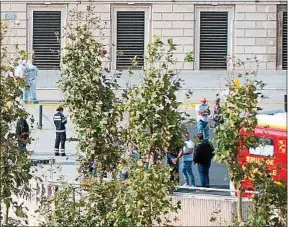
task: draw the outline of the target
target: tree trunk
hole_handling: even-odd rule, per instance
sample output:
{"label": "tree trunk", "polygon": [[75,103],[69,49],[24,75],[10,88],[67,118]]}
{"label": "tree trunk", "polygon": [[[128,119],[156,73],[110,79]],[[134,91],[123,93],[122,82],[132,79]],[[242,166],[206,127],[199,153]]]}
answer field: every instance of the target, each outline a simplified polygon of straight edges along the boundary
{"label": "tree trunk", "polygon": [[96,165],[95,166],[97,171],[97,175],[98,183],[101,184],[102,184],[103,180],[103,171],[102,164],[98,161],[96,161]]}
{"label": "tree trunk", "polygon": [[10,202],[6,203],[5,220],[5,225],[8,226],[9,222],[9,216]]}
{"label": "tree trunk", "polygon": [[242,210],[242,198],[243,190],[242,192],[242,187],[241,185],[238,189],[237,200],[237,219],[240,225],[243,221]]}

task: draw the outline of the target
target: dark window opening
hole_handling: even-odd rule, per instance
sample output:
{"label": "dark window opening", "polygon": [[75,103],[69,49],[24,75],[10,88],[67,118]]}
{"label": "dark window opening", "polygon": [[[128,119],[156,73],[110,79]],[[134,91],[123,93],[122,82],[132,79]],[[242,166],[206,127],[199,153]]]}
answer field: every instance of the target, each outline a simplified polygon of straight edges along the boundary
{"label": "dark window opening", "polygon": [[34,63],[39,69],[52,70],[56,70],[60,69],[60,61],[61,41],[60,43],[61,37],[61,11],[33,11],[33,39]]}
{"label": "dark window opening", "polygon": [[132,66],[132,61],[136,55],[137,59],[137,68],[141,68],[144,64],[144,58],[145,36],[145,11],[117,11],[117,40],[116,49],[117,53],[116,66],[117,69],[127,69]]}
{"label": "dark window opening", "polygon": [[200,69],[227,69],[227,63],[228,29],[228,12],[212,12],[200,12],[200,60],[199,65]]}
{"label": "dark window opening", "polygon": [[283,12],[283,25],[282,32],[283,30],[282,41],[282,68],[283,70],[287,70],[287,12]]}

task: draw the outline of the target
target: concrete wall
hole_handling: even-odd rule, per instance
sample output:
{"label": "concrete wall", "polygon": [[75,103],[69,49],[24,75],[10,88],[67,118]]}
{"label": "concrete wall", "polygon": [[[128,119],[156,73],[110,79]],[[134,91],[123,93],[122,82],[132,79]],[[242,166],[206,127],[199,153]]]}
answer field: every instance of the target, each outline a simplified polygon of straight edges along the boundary
{"label": "concrete wall", "polygon": [[[198,55],[197,48],[199,44],[197,41],[198,29],[197,12],[200,10],[228,10],[230,23],[229,54],[247,62],[247,68],[252,70],[256,68],[256,64],[252,61],[245,59],[257,57],[259,61],[259,74],[266,84],[268,88],[281,89],[285,93],[287,72],[282,70],[277,70],[277,7],[281,4],[287,4],[287,1],[275,0],[254,2],[252,1],[231,1],[226,0],[218,1],[196,1],[192,0],[180,1],[172,1],[164,0],[160,1],[144,0],[146,1],[118,0],[111,1],[105,0],[100,0],[93,3],[96,13],[101,19],[101,23],[104,28],[103,33],[104,33],[103,42],[108,45],[108,51],[111,58],[110,66],[113,67],[115,60],[112,43],[116,43],[112,36],[115,32],[112,25],[115,21],[113,14],[113,8],[126,7],[130,8],[137,7],[143,7],[148,10],[149,19],[148,23],[147,40],[150,41],[154,35],[160,36],[165,42],[168,38],[172,38],[178,46],[176,56],[179,60],[178,67],[183,64],[182,60],[185,54],[189,51],[193,51],[195,54],[196,63],[185,63],[181,76],[185,83],[185,87],[201,89],[202,88],[224,88],[226,71],[199,71],[197,67],[198,61]],[[31,26],[31,9],[39,7],[43,9],[61,8],[69,20],[67,12],[76,7],[76,0],[64,1],[48,0],[40,0],[36,1],[28,0],[20,0],[16,1],[2,1],[1,6],[1,16],[3,19],[6,13],[15,13],[18,19],[8,21],[10,28],[4,43],[5,43],[11,48],[11,44],[18,43],[21,48],[31,52],[32,39],[30,38]],[[53,71],[45,70],[40,72],[40,76],[37,80],[38,88],[55,88],[59,75],[59,71]],[[85,10],[90,1],[80,1],[83,3],[77,6],[79,10]],[[120,83],[124,84],[128,77],[124,76]],[[137,75],[133,81],[139,81]],[[228,70],[233,66],[230,63]],[[57,96],[58,100],[62,97]]]}
{"label": "concrete wall", "polygon": [[[181,209],[178,210],[178,213],[171,213],[166,216],[171,221],[173,226],[227,226],[236,220],[237,203],[237,199],[227,196],[222,196],[203,194],[193,194],[193,192],[188,194],[180,193],[174,193],[172,196],[172,202],[174,203],[181,202]],[[42,219],[36,211],[39,207],[41,197],[49,197],[55,194],[56,187],[47,183],[42,184],[31,179],[31,192],[27,195],[17,198],[18,202],[23,202],[25,206],[29,209],[27,212],[29,222],[29,226],[38,226]],[[243,199],[243,217],[245,221],[248,214],[250,201],[244,198]],[[13,213],[11,208],[11,216],[17,219]],[[61,186],[56,186],[58,187],[57,191],[61,190]],[[75,183],[73,187],[77,187]]]}

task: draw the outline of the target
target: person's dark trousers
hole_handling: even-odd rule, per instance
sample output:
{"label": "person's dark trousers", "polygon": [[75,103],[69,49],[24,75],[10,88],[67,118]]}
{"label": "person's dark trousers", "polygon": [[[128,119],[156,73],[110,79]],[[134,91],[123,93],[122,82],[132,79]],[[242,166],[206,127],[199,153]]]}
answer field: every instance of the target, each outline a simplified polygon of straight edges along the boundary
{"label": "person's dark trousers", "polygon": [[122,173],[121,172],[120,177],[125,180],[128,179],[128,172],[124,173]]}
{"label": "person's dark trousers", "polygon": [[200,179],[201,187],[209,187],[210,182],[209,175],[209,171],[211,163],[207,163],[209,164],[198,164],[198,168]]}
{"label": "person's dark trousers", "polygon": [[26,144],[22,143],[18,143],[18,148],[19,146],[20,151],[25,152],[26,150]]}
{"label": "person's dark trousers", "polygon": [[[61,156],[65,156],[66,155],[65,152],[65,148],[66,136],[66,132],[56,132],[55,147],[54,146],[55,155],[59,155],[59,150],[61,155]],[[61,144],[60,151],[59,149],[60,143]]]}
{"label": "person's dark trousers", "polygon": [[167,159],[168,165],[173,169],[170,172],[170,180],[173,182],[174,181],[178,182],[178,161],[175,165],[172,161],[175,157],[176,159],[176,155],[172,154],[168,153],[170,154],[167,154]]}

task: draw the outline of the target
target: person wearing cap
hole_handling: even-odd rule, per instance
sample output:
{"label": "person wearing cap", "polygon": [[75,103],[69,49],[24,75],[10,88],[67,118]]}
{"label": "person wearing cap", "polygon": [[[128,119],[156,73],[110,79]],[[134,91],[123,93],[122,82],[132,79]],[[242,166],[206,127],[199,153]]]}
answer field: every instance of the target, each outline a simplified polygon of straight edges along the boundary
{"label": "person wearing cap", "polygon": [[33,104],[37,104],[38,102],[36,96],[36,78],[38,75],[38,68],[33,64],[31,60],[28,60],[27,63],[27,74],[28,72],[27,78],[27,82],[30,88],[30,92],[29,93],[30,99]]}
{"label": "person wearing cap", "polygon": [[209,140],[209,129],[208,125],[210,112],[209,106],[205,97],[202,97],[199,104],[198,103],[195,107],[197,118],[197,129],[198,133],[203,133],[205,139]]}
{"label": "person wearing cap", "polygon": [[[66,126],[67,121],[66,117],[63,114],[63,108],[64,107],[60,106],[56,109],[57,113],[56,113],[53,118],[56,130],[56,135],[54,151],[55,151],[55,156],[60,156],[58,155],[65,156],[66,156],[65,151],[66,133],[66,129],[65,124]],[[61,147],[59,151],[59,148],[61,142]],[[60,150],[60,154],[59,152]]]}

